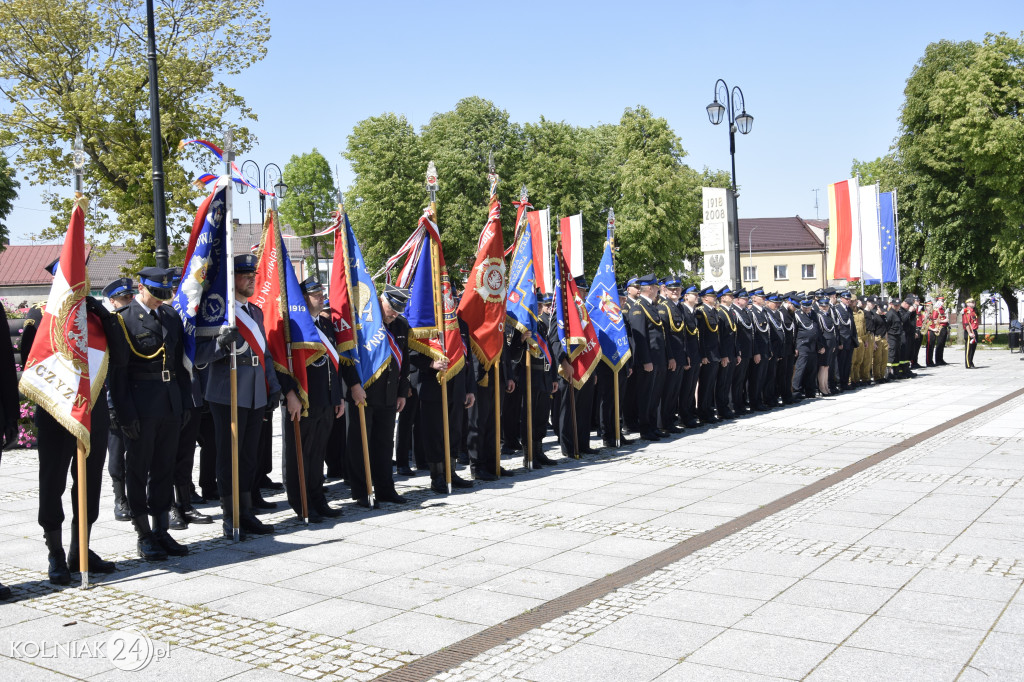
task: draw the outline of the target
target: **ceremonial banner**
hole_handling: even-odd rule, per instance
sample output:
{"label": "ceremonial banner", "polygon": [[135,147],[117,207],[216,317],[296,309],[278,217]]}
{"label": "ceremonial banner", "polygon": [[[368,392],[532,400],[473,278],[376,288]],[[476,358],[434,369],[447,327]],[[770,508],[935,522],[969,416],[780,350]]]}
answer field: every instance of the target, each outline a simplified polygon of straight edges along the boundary
{"label": "ceremonial banner", "polygon": [[606,241],[603,255],[590,288],[587,299],[587,309],[599,340],[602,358],[613,370],[618,371],[625,365],[631,354],[625,323],[619,303],[620,299],[617,286],[611,241]]}
{"label": "ceremonial banner", "polygon": [[828,279],[857,280],[861,274],[861,240],[859,188],[857,178],[828,185],[829,212]]}
{"label": "ceremonial banner", "polygon": [[528,343],[536,356],[539,312],[536,288],[537,282],[534,267],[534,233],[533,222],[528,220],[518,240],[512,260],[509,278],[509,289],[505,308],[508,322],[518,330],[527,334],[529,339]]}
{"label": "ceremonial banner", "polygon": [[573,279],[583,275],[583,249],[582,214],[575,215],[561,218],[560,229],[562,248],[568,271]]}
{"label": "ceremonial banner", "polygon": [[226,297],[227,293],[227,263],[225,221],[225,205],[228,180],[222,177],[197,211],[187,249],[180,283],[171,304],[182,320],[184,331],[184,364],[191,373],[195,355],[197,336],[214,336],[227,321]]}
{"label": "ceremonial banner", "polygon": [[880,283],[882,274],[882,262],[879,223],[879,189],[877,184],[860,187],[860,211],[862,266],[862,275],[863,283],[867,285]]}
{"label": "ceremonial banner", "polygon": [[298,394],[304,410],[308,409],[308,380],[306,367],[325,355],[326,349],[305,300],[280,232],[275,211],[269,211],[267,215],[259,250],[254,294],[250,302],[262,310],[266,340],[278,373],[291,375],[298,385]]}
{"label": "ceremonial banner", "polygon": [[[352,252],[356,254],[361,262],[361,254],[355,240],[347,214],[339,205],[339,210],[334,214],[335,220],[333,224],[335,244],[328,291],[329,295],[335,348],[341,355],[341,362],[353,362],[346,352],[354,348],[356,332],[352,325],[353,316],[349,283],[349,276],[354,264]],[[349,244],[356,245],[352,249]]]}
{"label": "ceremonial banner", "polygon": [[533,260],[537,286],[541,294],[552,294],[553,290],[550,233],[550,209],[527,212],[527,217],[533,237]]}
{"label": "ceremonial banner", "polygon": [[471,348],[485,370],[489,370],[500,355],[504,345],[504,322],[506,314],[506,278],[502,230],[500,216],[500,204],[496,195],[492,193],[487,221],[479,239],[476,260],[467,280],[465,290],[458,307],[459,315],[467,325]]}
{"label": "ceremonial banner", "polygon": [[[393,340],[384,323],[382,309],[375,285],[366,267],[360,248],[346,214],[343,228],[336,232],[335,262],[330,293],[336,340],[340,326],[355,330],[352,343],[345,348],[338,346],[342,361],[353,364],[364,388],[373,383],[387,367],[389,362],[396,357],[397,346],[392,350]],[[340,296],[349,302],[346,307],[348,312],[340,311],[334,306],[335,296]],[[397,362],[401,365],[401,356],[397,354]]]}
{"label": "ceremonial banner", "polygon": [[411,328],[409,343],[410,347],[435,359],[447,357],[450,365],[445,373],[439,372],[439,380],[456,374],[465,363],[465,351],[458,323],[455,297],[444,259],[440,236],[436,225],[425,214],[420,220],[419,225],[398,255],[407,252],[407,256],[397,281],[397,286],[409,289],[409,300],[406,307],[406,316]]}
{"label": "ceremonial banner", "polygon": [[896,204],[894,192],[879,193],[879,224],[882,271],[881,282],[899,282],[899,271],[898,246],[896,228]]}
{"label": "ceremonial banner", "polygon": [[87,199],[79,198],[75,201],[68,229],[45,308],[19,384],[19,390],[45,410],[77,439],[88,456],[90,440],[91,411],[105,380],[107,353],[106,337],[101,323],[95,316],[87,314],[85,299],[90,289],[85,265],[84,209]]}
{"label": "ceremonial banner", "polygon": [[568,270],[561,252],[555,255],[555,300],[558,335],[572,366],[572,377],[565,376],[560,366],[559,374],[577,389],[581,388],[596,368],[601,358],[601,349],[594,326],[590,322],[585,303],[580,295],[573,279],[567,277]]}

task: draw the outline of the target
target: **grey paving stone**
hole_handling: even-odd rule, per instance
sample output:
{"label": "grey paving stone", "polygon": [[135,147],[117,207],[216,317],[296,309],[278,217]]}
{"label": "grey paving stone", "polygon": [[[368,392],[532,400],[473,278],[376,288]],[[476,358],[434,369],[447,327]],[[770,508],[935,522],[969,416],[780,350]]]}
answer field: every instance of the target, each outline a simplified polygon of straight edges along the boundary
{"label": "grey paving stone", "polygon": [[46,618],[49,614],[18,603],[12,603],[10,604],[4,604],[0,610],[0,628],[5,628],[12,625],[35,619]]}
{"label": "grey paving stone", "polygon": [[759,550],[749,550],[740,556],[723,564],[723,568],[727,569],[803,578],[828,561],[828,557],[810,557],[782,554]]}
{"label": "grey paving stone", "polygon": [[65,681],[69,678],[65,675],[25,661],[3,658],[3,673],[5,681],[18,682],[50,682]]}
{"label": "grey paving stone", "polygon": [[996,624],[994,630],[1002,632],[1024,635],[1024,602],[1020,603],[1011,603]]}
{"label": "grey paving stone", "polygon": [[321,633],[338,637],[345,637],[357,630],[393,617],[402,612],[396,609],[368,603],[333,598],[321,601],[292,611],[273,620],[278,624],[303,630]]}
{"label": "grey paving stone", "polygon": [[984,631],[953,626],[877,616],[873,616],[850,637],[848,644],[854,647],[962,664],[966,663],[984,635]]}
{"label": "grey paving stone", "polygon": [[874,546],[941,551],[949,546],[951,551],[954,551],[951,542],[955,539],[955,535],[946,535],[922,532],[910,532],[891,530],[876,530],[863,537],[859,542],[869,546]]}
{"label": "grey paving stone", "polygon": [[728,630],[700,649],[687,659],[691,662],[792,679],[799,678],[806,674],[834,648],[831,644],[738,630]]}
{"label": "grey paving stone", "polygon": [[129,681],[138,682],[141,673],[147,681],[152,680],[156,682],[180,682],[183,671],[187,671],[188,678],[197,682],[216,682],[239,675],[253,669],[252,666],[225,657],[185,648],[172,646],[167,657],[159,660],[155,658],[143,671],[124,671],[115,668],[100,674],[93,679],[110,680],[114,682]]}
{"label": "grey paving stone", "polygon": [[907,585],[908,589],[922,592],[996,600],[1008,600],[1021,584],[1021,580],[988,575],[962,574],[930,569],[924,569]]}
{"label": "grey paving stone", "polygon": [[585,546],[579,550],[566,551],[547,559],[534,564],[530,567],[538,570],[587,577],[597,579],[633,564],[635,559],[588,553]]}
{"label": "grey paving stone", "polygon": [[412,610],[430,602],[446,597],[465,588],[432,581],[400,576],[349,592],[344,597],[349,600],[360,601],[403,610]]}
{"label": "grey paving stone", "polygon": [[396,549],[387,549],[380,552],[346,562],[341,566],[355,570],[365,570],[397,576],[413,572],[441,562],[441,557]]}
{"label": "grey paving stone", "polygon": [[353,641],[423,655],[437,650],[467,637],[481,630],[481,625],[414,612],[405,612],[385,620],[358,630],[347,637]]}
{"label": "grey paving stone", "polygon": [[1002,632],[991,632],[986,637],[984,642],[971,662],[972,666],[984,671],[994,669],[1011,671],[1024,678],[1024,641],[1018,634]]}
{"label": "grey paving stone", "polygon": [[631,614],[600,630],[586,640],[587,644],[657,656],[680,659],[689,655],[724,630],[720,627],[646,615]]}
{"label": "grey paving stone", "polygon": [[387,581],[391,578],[386,574],[361,571],[332,566],[277,582],[275,586],[287,589],[304,591],[331,597],[337,597],[362,588]]}
{"label": "grey paving stone", "polygon": [[499,564],[515,568],[526,567],[560,553],[562,549],[522,544],[518,542],[512,543],[506,543],[499,545],[494,545],[462,556],[465,561],[478,561],[490,564]]}
{"label": "grey paving stone", "polygon": [[981,599],[924,593],[910,590],[902,590],[883,606],[878,615],[882,616],[984,630],[988,630],[999,616],[1004,607],[1004,602]]}
{"label": "grey paving stone", "polygon": [[254,585],[251,589],[240,595],[234,595],[210,602],[205,606],[217,611],[263,620],[275,620],[282,615],[324,600],[323,596],[297,590],[292,590],[266,585]]}
{"label": "grey paving stone", "polygon": [[641,559],[654,554],[673,545],[675,543],[625,537],[618,535],[612,535],[598,539],[584,546],[584,551],[595,554],[601,554],[616,557],[630,558],[636,560]]}
{"label": "grey paving stone", "polygon": [[657,678],[657,682],[770,682],[786,678],[781,678],[692,663],[687,660],[670,669]]}
{"label": "grey paving stone", "polygon": [[785,603],[868,614],[873,613],[895,593],[893,589],[854,584],[806,579],[799,582],[777,597],[777,601]]}
{"label": "grey paving stone", "polygon": [[520,673],[521,678],[535,682],[563,682],[575,680],[593,682],[621,682],[626,679],[635,682],[645,682],[654,679],[677,663],[673,659],[593,646],[586,644],[577,644]]}
{"label": "grey paving stone", "polygon": [[497,624],[545,603],[543,599],[501,593],[496,591],[473,588],[468,588],[425,604],[417,609],[417,612],[433,616],[440,616],[488,626]]}
{"label": "grey paving stone", "polygon": [[858,584],[878,587],[899,588],[905,584],[918,573],[920,569],[910,566],[895,566],[865,562],[856,562],[837,557],[826,563],[811,574],[810,578],[827,581]]}
{"label": "grey paving stone", "polygon": [[761,600],[715,594],[686,590],[675,590],[639,609],[636,613],[700,623],[729,627],[748,615],[767,602]]}
{"label": "grey paving stone", "polygon": [[765,600],[771,599],[797,582],[797,578],[791,577],[752,572],[721,569],[716,569],[686,584],[686,588],[690,591],[709,592],[723,595]]}
{"label": "grey paving stone", "polygon": [[831,610],[776,602],[769,602],[744,619],[736,623],[733,628],[802,639],[838,644],[844,640],[860,625],[867,619],[867,615],[844,611]]}
{"label": "grey paving stone", "polygon": [[937,682],[956,679],[961,666],[953,663],[846,646],[842,646],[825,660],[805,679],[809,682],[877,682],[881,680],[899,680],[903,682]]}
{"label": "grey paving stone", "polygon": [[195,605],[204,604],[242,593],[253,589],[257,586],[252,582],[214,574],[198,574],[194,577],[189,578],[149,590],[146,593],[157,598],[188,605]]}
{"label": "grey paving stone", "polygon": [[505,574],[479,585],[479,589],[547,600],[553,599],[590,582],[589,578],[539,570],[532,568],[523,568]]}

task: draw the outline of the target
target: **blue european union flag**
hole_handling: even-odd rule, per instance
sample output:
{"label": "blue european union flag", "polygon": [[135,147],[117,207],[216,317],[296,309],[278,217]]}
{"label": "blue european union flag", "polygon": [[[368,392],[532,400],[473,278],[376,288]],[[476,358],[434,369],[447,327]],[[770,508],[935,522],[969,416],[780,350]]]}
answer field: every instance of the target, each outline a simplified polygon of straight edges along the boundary
{"label": "blue european union flag", "polygon": [[617,287],[611,243],[606,240],[603,255],[590,288],[586,302],[590,319],[596,330],[604,361],[616,371],[620,370],[631,355],[624,319],[619,303],[620,299]]}
{"label": "blue european union flag", "polygon": [[883,282],[899,282],[899,268],[898,247],[895,218],[895,201],[893,192],[879,193],[879,217],[882,264],[882,271],[881,280]]}

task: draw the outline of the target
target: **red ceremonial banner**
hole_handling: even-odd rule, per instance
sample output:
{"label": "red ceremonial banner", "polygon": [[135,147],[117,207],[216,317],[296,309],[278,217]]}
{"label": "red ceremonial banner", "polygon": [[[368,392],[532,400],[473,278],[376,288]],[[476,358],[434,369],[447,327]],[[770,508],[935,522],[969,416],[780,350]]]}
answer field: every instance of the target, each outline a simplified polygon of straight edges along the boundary
{"label": "red ceremonial banner", "polygon": [[478,241],[478,250],[476,260],[465,284],[465,290],[458,308],[459,315],[467,325],[472,349],[486,371],[491,368],[500,355],[504,345],[504,326],[507,283],[499,202],[496,195],[491,195],[488,219]]}

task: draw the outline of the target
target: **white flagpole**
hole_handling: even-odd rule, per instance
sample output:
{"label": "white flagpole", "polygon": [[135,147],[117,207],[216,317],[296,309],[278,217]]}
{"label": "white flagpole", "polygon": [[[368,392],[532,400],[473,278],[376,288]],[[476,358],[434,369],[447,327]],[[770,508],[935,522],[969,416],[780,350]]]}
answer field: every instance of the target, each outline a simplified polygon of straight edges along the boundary
{"label": "white flagpole", "polygon": [[[226,305],[228,326],[233,329],[236,325],[235,312],[235,291],[232,212],[232,184],[233,136],[230,128],[224,132],[225,147],[224,152],[225,175],[227,183],[225,194],[225,211],[226,289]],[[240,502],[238,423],[237,368],[236,344],[232,343],[229,361],[230,373],[231,458],[232,492],[233,541],[240,541]]]}

